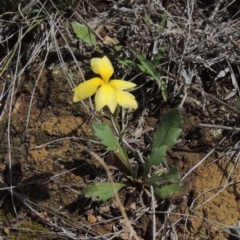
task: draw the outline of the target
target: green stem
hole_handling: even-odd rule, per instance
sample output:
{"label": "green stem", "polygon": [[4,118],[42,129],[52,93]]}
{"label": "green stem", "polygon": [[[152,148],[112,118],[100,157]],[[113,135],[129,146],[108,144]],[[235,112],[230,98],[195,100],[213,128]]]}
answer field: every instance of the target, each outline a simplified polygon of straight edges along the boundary
{"label": "green stem", "polygon": [[113,120],[114,123],[117,129],[120,142],[122,148],[127,162],[127,164],[132,176],[134,175],[132,167],[129,161],[128,155],[127,155],[125,147],[123,140],[123,139],[120,127],[118,121],[119,108],[117,107],[114,113],[113,114],[111,113]]}

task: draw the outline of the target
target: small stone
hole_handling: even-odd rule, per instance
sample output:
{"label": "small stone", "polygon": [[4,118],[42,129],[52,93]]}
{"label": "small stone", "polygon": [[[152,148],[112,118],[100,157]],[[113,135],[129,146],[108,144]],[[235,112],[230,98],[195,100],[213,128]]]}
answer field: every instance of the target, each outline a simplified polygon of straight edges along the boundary
{"label": "small stone", "polygon": [[51,188],[53,191],[57,191],[58,189],[58,185],[56,184],[52,184]]}
{"label": "small stone", "polygon": [[10,233],[10,229],[8,228],[4,228],[3,230],[6,235],[9,235]]}
{"label": "small stone", "polygon": [[87,216],[87,221],[91,224],[92,224],[97,222],[97,218],[93,215],[92,214]]}

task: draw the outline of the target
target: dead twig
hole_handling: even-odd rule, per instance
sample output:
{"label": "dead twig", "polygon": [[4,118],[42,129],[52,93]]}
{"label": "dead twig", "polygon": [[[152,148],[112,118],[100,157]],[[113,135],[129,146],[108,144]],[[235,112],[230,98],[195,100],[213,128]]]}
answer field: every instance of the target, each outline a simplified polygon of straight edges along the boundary
{"label": "dead twig", "polygon": [[92,157],[99,161],[106,171],[107,174],[110,182],[111,182],[112,187],[114,191],[115,198],[120,210],[123,217],[126,223],[126,226],[129,228],[132,235],[136,240],[140,240],[132,226],[128,218],[123,205],[122,205],[121,201],[119,197],[119,195],[114,184],[114,181],[112,176],[108,168],[108,167],[104,161],[95,153],[91,151],[86,148],[86,151],[88,151]]}
{"label": "dead twig", "polygon": [[240,128],[232,127],[225,126],[219,125],[205,124],[201,123],[197,126],[202,127],[211,128],[218,129],[222,129],[232,131],[238,131],[239,133],[240,129]]}

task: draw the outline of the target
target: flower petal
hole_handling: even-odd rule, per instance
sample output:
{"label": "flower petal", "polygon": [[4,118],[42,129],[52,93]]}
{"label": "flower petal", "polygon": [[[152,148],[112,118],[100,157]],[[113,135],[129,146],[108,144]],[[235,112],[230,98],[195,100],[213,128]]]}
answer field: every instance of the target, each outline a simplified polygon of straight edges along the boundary
{"label": "flower petal", "polygon": [[81,83],[76,87],[73,89],[74,93],[73,97],[73,101],[76,102],[80,101],[89,97],[93,95],[97,90],[100,85],[104,84],[103,80],[99,78],[96,77],[96,78],[91,79]]}
{"label": "flower petal", "polygon": [[112,86],[117,90],[124,90],[132,88],[136,86],[136,84],[128,81],[120,80],[112,80],[108,83]]}
{"label": "flower petal", "polygon": [[131,108],[136,109],[138,106],[138,104],[136,100],[135,99],[135,98],[131,93],[123,91],[116,91],[117,105],[118,103],[121,107],[126,108]]}
{"label": "flower petal", "polygon": [[117,105],[116,94],[116,90],[115,92],[114,88],[107,84],[104,84],[98,89],[96,94],[95,97],[95,102],[96,108],[99,112],[104,106],[108,106],[112,114],[115,110]]}
{"label": "flower petal", "polygon": [[107,56],[102,57],[104,58],[92,58],[91,61],[91,66],[94,73],[99,74],[100,74],[104,82],[107,83],[114,72],[113,66],[112,65],[110,61]]}

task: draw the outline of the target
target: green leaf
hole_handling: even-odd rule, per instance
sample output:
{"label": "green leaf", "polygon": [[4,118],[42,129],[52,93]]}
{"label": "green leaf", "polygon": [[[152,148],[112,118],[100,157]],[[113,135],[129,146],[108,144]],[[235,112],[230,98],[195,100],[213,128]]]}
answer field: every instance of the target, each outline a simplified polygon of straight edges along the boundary
{"label": "green leaf", "polygon": [[95,36],[88,27],[75,21],[72,21],[71,24],[74,32],[77,36],[80,39],[84,42],[88,44],[96,45],[97,44],[97,40],[96,40]]}
{"label": "green leaf", "polygon": [[155,134],[154,133],[153,144],[153,149],[158,148],[162,146],[165,146],[170,147],[176,144],[177,140],[177,138],[181,135],[182,131],[181,127],[183,123],[183,119],[181,114],[179,110],[177,109],[173,109],[169,111],[162,117],[162,118],[161,122]]}
{"label": "green leaf", "polygon": [[149,173],[151,167],[154,165],[160,164],[160,163],[164,162],[164,158],[166,154],[167,148],[167,146],[161,146],[160,148],[156,148],[152,149],[151,153],[148,157],[147,163],[146,163],[144,171],[144,178],[146,178],[148,173]]}
{"label": "green leaf", "polygon": [[122,46],[120,45],[114,45],[114,47],[117,52],[121,50],[122,48]]}
{"label": "green leaf", "polygon": [[161,48],[159,53],[155,56],[152,62],[153,66],[157,66],[155,65],[159,64],[160,60],[161,60],[168,49],[170,47],[167,45]]}
{"label": "green leaf", "polygon": [[161,32],[162,34],[163,28],[164,28],[167,21],[168,15],[165,13],[161,22],[158,30],[160,34]]}
{"label": "green leaf", "polygon": [[165,82],[163,81],[161,81],[161,87],[160,85],[162,96],[165,102],[167,101],[167,87]]}
{"label": "green leaf", "polygon": [[166,172],[160,173],[161,174],[156,174],[145,180],[145,183],[149,185],[152,185],[154,188],[159,187],[164,184],[167,184],[172,183],[180,179],[180,174],[179,176],[178,168],[174,166]]}
{"label": "green leaf", "polygon": [[190,185],[187,180],[183,182],[180,180],[179,181],[173,184],[167,185],[163,187],[159,188],[155,188],[154,191],[156,195],[162,199],[164,199],[175,198],[175,197],[187,195],[187,194],[190,189]]}
{"label": "green leaf", "polygon": [[95,182],[95,183],[86,187],[83,192],[85,197],[87,198],[91,198],[93,202],[94,201],[102,201],[104,202],[113,197],[114,197],[114,190],[112,184],[114,184],[116,193],[119,190],[127,185],[124,184],[122,183],[101,182]]}
{"label": "green leaf", "polygon": [[134,70],[137,71],[145,72],[146,74],[146,71],[144,67],[145,66],[140,65],[142,64],[137,64],[130,60],[126,59],[124,59],[116,58],[117,61],[121,64],[125,66],[129,67]]}
{"label": "green leaf", "polygon": [[182,131],[181,126],[183,122],[183,119],[179,110],[175,109],[172,109],[163,116],[161,121],[154,135],[153,140],[153,147],[151,153],[148,157],[143,174],[143,178],[146,179],[149,172],[149,171],[153,165],[157,165],[158,164],[163,163],[166,153],[167,149],[175,144]]}
{"label": "green leaf", "polygon": [[121,160],[122,158],[126,166],[129,166],[128,160],[124,153],[124,152],[118,140],[115,136],[110,127],[105,123],[100,123],[102,124],[97,123],[93,123],[92,126],[96,136],[100,139],[101,139],[101,143],[105,146],[106,146],[108,151],[111,151],[120,156]]}
{"label": "green leaf", "polygon": [[116,58],[119,63],[125,66],[130,67],[135,70],[137,71],[138,70],[141,68],[141,65],[139,64],[132,63],[134,62],[128,59],[126,59]]}
{"label": "green leaf", "polygon": [[155,68],[152,63],[145,58],[142,54],[138,53],[131,47],[131,49],[141,64],[140,66],[140,70],[143,72],[147,73],[153,77],[156,81],[159,81],[160,77],[160,75]]}

